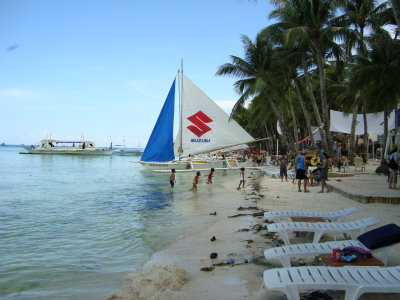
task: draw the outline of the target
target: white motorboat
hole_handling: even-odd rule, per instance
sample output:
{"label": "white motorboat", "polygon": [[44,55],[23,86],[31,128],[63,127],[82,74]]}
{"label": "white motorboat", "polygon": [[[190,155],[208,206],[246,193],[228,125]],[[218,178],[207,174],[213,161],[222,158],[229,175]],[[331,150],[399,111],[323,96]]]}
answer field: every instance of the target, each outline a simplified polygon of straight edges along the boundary
{"label": "white motorboat", "polygon": [[138,148],[131,148],[133,149],[127,148],[129,149],[115,149],[115,153],[114,151],[113,155],[127,156],[128,155],[134,156],[138,156],[142,155],[144,151],[142,149]]}
{"label": "white motorboat", "polygon": [[58,155],[111,155],[115,150],[110,150],[107,148],[98,148],[93,141],[83,140],[75,140],[67,141],[63,140],[47,139],[47,138],[42,140],[36,145],[27,146],[23,144],[21,146],[28,152],[20,152],[20,154],[35,154]]}
{"label": "white motorboat", "polygon": [[133,156],[133,155],[137,156],[141,156],[142,155],[144,151],[143,150],[140,146],[140,142],[138,146],[132,148],[128,146],[125,145],[125,139],[123,139],[124,144],[122,145],[116,145],[116,147],[123,147],[123,149],[116,148],[114,153],[113,154],[113,155],[126,156],[128,155]]}

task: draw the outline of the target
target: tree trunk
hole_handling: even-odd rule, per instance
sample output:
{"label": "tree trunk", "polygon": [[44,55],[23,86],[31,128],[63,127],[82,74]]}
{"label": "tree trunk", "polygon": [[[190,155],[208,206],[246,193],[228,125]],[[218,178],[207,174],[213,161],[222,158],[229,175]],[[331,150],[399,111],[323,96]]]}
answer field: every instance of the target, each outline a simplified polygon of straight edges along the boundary
{"label": "tree trunk", "polygon": [[268,137],[267,133],[264,126],[264,128],[261,127],[261,131],[263,132],[263,135],[265,139],[262,143],[263,143],[263,148],[266,149],[264,150],[268,152],[269,150],[268,141]]}
{"label": "tree trunk", "polygon": [[272,153],[270,152],[271,150],[270,145],[269,140],[270,142],[271,136],[269,134],[267,127],[267,125],[264,125],[266,136],[267,140],[266,138],[265,143],[266,150],[268,153]]}
{"label": "tree trunk", "polygon": [[368,128],[366,112],[366,100],[364,96],[363,98],[363,110],[364,128],[364,153],[368,153],[366,155],[366,163],[368,163],[369,144],[369,139]]}
{"label": "tree trunk", "polygon": [[310,121],[307,110],[306,109],[302,94],[301,93],[299,84],[297,79],[295,77],[293,80],[295,84],[297,92],[298,93],[301,106],[305,119],[307,128],[309,133],[310,138],[313,149],[317,149],[316,143],[315,140],[311,126]]}
{"label": "tree trunk", "polygon": [[268,141],[269,149],[270,149],[269,153],[272,153],[273,149],[273,136],[269,130],[267,125],[265,125],[265,127],[267,134],[269,138],[267,141]]}
{"label": "tree trunk", "polygon": [[[282,129],[282,127],[280,123],[279,121],[279,123],[281,130],[282,134],[281,136],[283,147],[287,148],[290,143],[289,141],[288,143],[288,139],[287,136]],[[280,113],[283,118],[283,106],[281,102],[280,109]]]}
{"label": "tree trunk", "polygon": [[355,134],[357,122],[358,106],[355,104],[354,104],[352,116],[351,132],[350,136],[349,145],[350,151],[349,155],[349,159],[350,161],[354,161],[355,153]]}
{"label": "tree trunk", "polygon": [[390,0],[392,8],[393,8],[394,15],[398,26],[400,29],[400,1],[398,0]]}
{"label": "tree trunk", "polygon": [[[272,124],[271,126],[271,131],[270,131],[272,135],[273,139],[272,140],[271,147],[272,145],[272,150],[276,149],[275,148],[276,143],[277,139],[275,133],[276,132],[272,129],[274,128]],[[272,154],[272,151],[271,152]]]}
{"label": "tree trunk", "polygon": [[381,155],[381,163],[384,163],[385,161],[385,152],[387,139],[388,133],[388,120],[387,105],[385,101],[384,103],[384,134],[383,143],[383,147]]}
{"label": "tree trunk", "polygon": [[316,46],[317,54],[318,64],[320,79],[321,96],[322,102],[322,107],[324,114],[324,123],[327,145],[328,148],[326,150],[324,149],[334,161],[337,161],[337,159],[335,155],[334,155],[332,139],[330,131],[330,123],[329,110],[326,97],[326,89],[324,69],[324,64],[323,64],[321,48],[318,37],[317,39],[316,37],[314,40]]}
{"label": "tree trunk", "polygon": [[305,55],[303,52],[302,57],[304,73],[308,90],[313,107],[315,116],[316,118],[317,124],[320,130],[321,140],[323,146],[323,150],[328,148],[328,146],[325,133],[323,129],[323,125],[321,119],[318,107],[312,90],[311,83],[308,72],[308,69],[306,63]]}
{"label": "tree trunk", "polygon": [[294,147],[295,146],[298,145],[298,137],[297,130],[298,126],[294,109],[292,98],[292,90],[290,85],[288,88],[289,96],[288,98],[291,111],[292,118],[293,122],[293,135],[295,143]]}
{"label": "tree trunk", "polygon": [[298,146],[299,143],[298,136],[297,122],[294,109],[293,104],[290,98],[291,112],[293,120],[294,133],[295,147]]}
{"label": "tree trunk", "polygon": [[279,124],[282,134],[280,136],[282,146],[286,148],[286,146],[287,148],[289,143],[286,136],[283,132],[284,132],[281,125],[280,126],[280,122]]}
{"label": "tree trunk", "polygon": [[264,90],[264,92],[275,114],[278,119],[282,130],[282,134],[286,135],[287,136],[292,147],[294,147],[295,146],[293,138],[288,129],[281,114],[280,114],[278,109],[273,98],[272,97],[269,93],[268,91]]}

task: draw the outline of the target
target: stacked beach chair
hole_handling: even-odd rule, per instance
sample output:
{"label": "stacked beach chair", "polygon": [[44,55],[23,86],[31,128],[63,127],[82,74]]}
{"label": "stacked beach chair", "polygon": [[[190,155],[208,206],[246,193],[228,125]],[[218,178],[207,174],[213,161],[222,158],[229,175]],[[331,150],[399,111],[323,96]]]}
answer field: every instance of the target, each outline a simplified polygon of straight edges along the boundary
{"label": "stacked beach chair", "polygon": [[[380,223],[378,219],[372,217],[350,222],[345,222],[346,216],[359,210],[352,207],[334,212],[317,212],[277,211],[267,212],[263,215],[268,219],[273,219],[276,223],[268,225],[268,231],[279,233],[287,246],[273,248],[265,250],[264,255],[266,259],[278,259],[284,268],[266,270],[263,275],[265,285],[268,290],[284,292],[289,300],[300,300],[299,291],[307,289],[333,289],[345,291],[345,300],[357,300],[363,293],[400,293],[400,266],[387,268],[371,266],[367,267],[348,266],[344,267],[327,267],[319,266],[291,267],[290,258],[311,256],[318,257],[322,254],[332,254],[333,248],[336,244],[341,248],[352,246],[360,247],[373,253],[382,253],[381,261],[387,266],[389,248],[400,241],[400,227],[394,224],[390,224],[364,233],[368,227]],[[314,232],[314,243],[290,245],[289,234],[292,231]],[[352,240],[334,242],[318,243],[320,239],[326,233],[340,233],[351,236]],[[281,218],[289,218],[292,217],[320,217],[329,222],[310,223],[306,222],[293,222],[281,223]],[[356,240],[355,236],[356,232],[362,233]],[[342,223],[337,223],[338,219]]]}

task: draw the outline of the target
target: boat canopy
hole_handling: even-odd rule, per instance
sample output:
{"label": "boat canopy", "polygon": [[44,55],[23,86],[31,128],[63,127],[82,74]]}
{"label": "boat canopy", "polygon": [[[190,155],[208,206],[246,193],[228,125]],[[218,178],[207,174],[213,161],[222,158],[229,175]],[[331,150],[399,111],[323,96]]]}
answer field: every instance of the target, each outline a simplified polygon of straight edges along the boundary
{"label": "boat canopy", "polygon": [[41,143],[74,143],[81,144],[79,143],[91,144],[89,143],[94,144],[94,142],[93,141],[83,140],[84,141],[80,140],[70,141],[58,140],[48,139],[44,139],[46,140],[42,140]]}
{"label": "boat canopy", "polygon": [[173,143],[173,129],[174,113],[175,91],[175,79],[164,104],[152,133],[140,161],[162,162],[166,162],[174,159],[175,157]]}

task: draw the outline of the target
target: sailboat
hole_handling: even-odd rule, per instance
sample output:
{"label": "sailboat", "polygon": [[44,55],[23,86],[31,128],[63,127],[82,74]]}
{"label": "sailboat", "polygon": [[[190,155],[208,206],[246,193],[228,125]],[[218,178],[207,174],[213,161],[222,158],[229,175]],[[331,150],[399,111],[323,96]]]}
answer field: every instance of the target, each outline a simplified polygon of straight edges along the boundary
{"label": "sailboat", "polygon": [[[150,137],[149,141],[139,162],[144,168],[156,170],[169,170],[173,169],[180,170],[186,169],[193,170],[212,168],[223,168],[223,164],[222,160],[209,159],[202,159],[182,160],[182,158],[208,153],[229,147],[242,145],[251,142],[255,142],[254,138],[250,135],[233,119],[229,120],[229,116],[182,72],[182,95],[180,103],[180,125],[177,136],[174,144],[173,139],[173,127],[175,95],[175,79],[172,85],[163,107]],[[175,153],[179,156],[179,160],[175,160]],[[231,168],[228,161],[227,166]]]}

